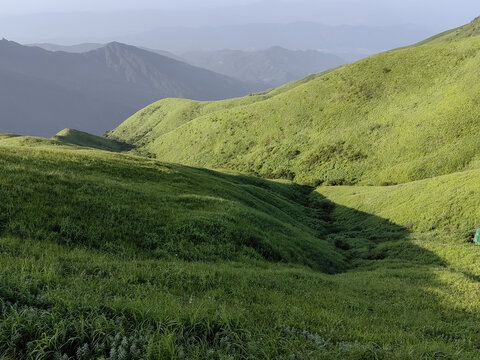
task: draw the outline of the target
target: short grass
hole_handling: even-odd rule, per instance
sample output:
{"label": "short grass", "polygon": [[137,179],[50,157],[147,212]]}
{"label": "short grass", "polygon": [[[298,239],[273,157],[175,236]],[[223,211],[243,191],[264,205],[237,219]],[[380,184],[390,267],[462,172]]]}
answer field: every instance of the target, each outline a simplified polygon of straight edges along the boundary
{"label": "short grass", "polygon": [[[465,240],[476,216],[468,212],[478,199],[475,189],[476,170],[395,187],[321,187],[315,190],[284,182],[273,182],[239,174],[197,169],[126,155],[66,146],[51,140],[17,137],[0,141],[0,353],[3,359],[430,359],[474,359],[480,356],[478,335],[480,283],[479,248]],[[442,215],[442,208],[456,202],[451,229],[441,223],[432,229],[431,223]],[[426,193],[409,207],[401,205],[396,213],[393,203]],[[469,185],[470,196],[450,189],[452,184]],[[419,213],[424,216],[415,224]]]}
{"label": "short grass", "polygon": [[480,112],[480,37],[470,37],[455,40],[400,49],[383,53],[311,78],[266,96],[230,100],[226,103],[205,103],[185,102],[181,107],[173,106],[170,100],[154,104],[134,116],[109,134],[111,138],[130,141],[146,153],[154,154],[157,159],[204,167],[233,169],[272,178],[282,178],[309,185],[347,185],[351,184],[374,185],[402,183],[438,176],[476,167],[480,158],[480,124],[477,117]]}

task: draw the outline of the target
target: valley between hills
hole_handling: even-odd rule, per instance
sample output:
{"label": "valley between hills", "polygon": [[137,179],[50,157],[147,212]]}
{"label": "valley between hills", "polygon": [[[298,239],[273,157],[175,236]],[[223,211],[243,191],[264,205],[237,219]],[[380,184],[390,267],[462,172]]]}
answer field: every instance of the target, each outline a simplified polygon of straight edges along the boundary
{"label": "valley between hills", "polygon": [[218,102],[167,98],[149,105],[101,137],[69,128],[50,138],[0,134],[0,359],[349,359],[480,359],[479,323],[480,319],[480,248],[471,242],[480,220],[480,120],[480,19],[471,23],[409,47],[389,51],[263,92]]}

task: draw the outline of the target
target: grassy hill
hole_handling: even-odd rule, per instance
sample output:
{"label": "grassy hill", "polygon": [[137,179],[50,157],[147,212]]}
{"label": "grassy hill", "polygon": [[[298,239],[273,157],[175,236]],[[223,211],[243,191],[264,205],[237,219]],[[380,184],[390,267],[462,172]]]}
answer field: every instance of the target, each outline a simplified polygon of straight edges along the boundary
{"label": "grassy hill", "polygon": [[384,53],[293,84],[270,94],[217,103],[184,103],[183,107],[171,106],[171,101],[158,102],[135,115],[109,134],[111,138],[131,142],[159,159],[197,166],[234,169],[272,178],[284,178],[307,184],[386,184],[407,182],[477,167],[480,153],[480,125],[478,121],[480,88],[479,83],[480,37],[471,37],[465,39],[400,49]]}
{"label": "grassy hill", "polygon": [[471,359],[479,356],[477,325],[479,320],[480,268],[475,260],[480,249],[465,241],[475,223],[474,205],[479,201],[475,181],[479,171],[469,171],[392,187],[320,187],[315,190],[286,182],[270,181],[231,172],[225,173],[165,163],[126,154],[118,154],[66,144],[59,140],[0,135],[0,194],[0,352],[4,359],[88,359],[93,358],[116,359],[223,359],[370,359]]}
{"label": "grassy hill", "polygon": [[[153,258],[172,257],[190,260],[235,260],[247,258],[297,263],[330,272],[340,271],[348,267],[348,260],[345,254],[331,243],[322,241],[321,236],[327,232],[326,213],[308,206],[307,195],[311,190],[292,184],[274,183],[237,174],[227,174],[177,165],[160,163],[142,158],[95,151],[74,146],[65,146],[63,141],[24,137],[10,137],[0,140],[2,168],[5,174],[2,181],[3,202],[1,227],[6,233],[39,240],[56,239],[62,243],[104,249],[132,249]],[[27,202],[18,202],[17,193],[29,193]],[[99,147],[95,136],[84,141]],[[78,139],[85,140],[85,134],[74,133]]]}

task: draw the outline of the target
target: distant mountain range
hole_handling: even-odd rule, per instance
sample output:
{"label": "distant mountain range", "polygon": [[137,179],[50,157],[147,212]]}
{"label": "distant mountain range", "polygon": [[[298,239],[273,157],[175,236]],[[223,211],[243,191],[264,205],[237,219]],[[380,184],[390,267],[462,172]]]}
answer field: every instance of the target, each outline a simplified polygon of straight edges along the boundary
{"label": "distant mountain range", "polygon": [[157,100],[168,97],[183,97],[200,100],[217,100],[245,95],[257,89],[257,86],[243,82],[157,54],[131,46],[115,43],[84,53],[51,52],[37,47],[23,46],[12,41],[2,40],[0,44],[0,131],[42,136],[51,136],[63,128],[74,127],[96,134],[100,134],[120,124],[124,119],[143,107]]}
{"label": "distant mountain range", "polygon": [[199,51],[225,49],[258,50],[276,46],[297,50],[314,49],[332,53],[341,53],[350,54],[351,59],[362,57],[386,50],[407,45],[421,40],[430,35],[430,32],[416,26],[353,26],[349,25],[333,26],[310,22],[296,22],[294,23],[264,23],[237,25],[190,27],[163,27],[140,33],[116,37],[118,40],[126,43],[153,48],[167,49],[174,52]]}
{"label": "distant mountain range", "polygon": [[[299,50],[295,51],[276,46],[264,50],[252,51],[233,50],[227,49],[216,51],[192,51],[183,53],[179,55],[163,50],[144,48],[146,50],[180,61],[240,80],[258,84],[257,90],[261,90],[282,85],[288,82],[297,80],[314,73],[318,73],[344,64],[348,61],[336,55],[312,50]],[[86,52],[104,47],[104,44],[94,43],[88,43],[73,45],[60,45],[48,43],[28,45],[39,47],[49,51],[61,51],[75,53]]]}
{"label": "distant mountain range", "polygon": [[294,51],[279,47],[272,47],[266,50],[254,51],[226,50],[216,51],[200,51],[183,53],[182,58],[189,63],[207,69],[232,77],[246,81],[253,82],[262,83],[272,87],[281,85],[291,81],[297,80],[311,74],[318,73],[328,69],[342,65],[348,62],[338,56],[313,50],[303,51]]}
{"label": "distant mountain range", "polygon": [[[27,46],[32,46],[41,48],[45,50],[55,52],[60,51],[72,53],[82,53],[92,51],[106,46],[106,44],[98,43],[84,43],[72,45],[62,45],[50,43],[40,43],[36,44],[27,44]],[[184,62],[185,60],[173,53],[168,51],[152,49],[144,47],[140,47],[138,48],[152,52]]]}

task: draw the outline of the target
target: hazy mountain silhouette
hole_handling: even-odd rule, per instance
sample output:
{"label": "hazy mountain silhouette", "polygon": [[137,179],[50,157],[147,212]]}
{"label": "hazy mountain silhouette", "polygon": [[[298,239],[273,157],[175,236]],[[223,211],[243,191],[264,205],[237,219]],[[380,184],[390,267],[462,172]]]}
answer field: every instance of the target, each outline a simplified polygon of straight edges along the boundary
{"label": "hazy mountain silhouette", "polygon": [[120,41],[139,46],[163,49],[176,52],[226,49],[254,50],[265,49],[275,45],[290,49],[313,49],[325,51],[330,53],[347,52],[355,53],[361,50],[369,54],[398,47],[405,46],[423,39],[431,33],[417,26],[360,26],[344,25],[338,26],[324,25],[312,22],[296,22],[294,23],[256,23],[235,25],[190,27],[161,27],[154,30],[118,37]]}
{"label": "hazy mountain silhouette", "polygon": [[[45,50],[56,52],[56,51],[60,51],[72,53],[82,53],[87,52],[101,48],[107,45],[98,43],[84,43],[72,45],[62,45],[50,43],[40,43],[36,44],[27,44],[27,46],[33,46],[41,48]],[[184,62],[186,61],[177,55],[167,51],[163,50],[152,49],[145,47],[138,47],[141,49],[145,50],[178,60]]]}
{"label": "hazy mountain silhouette", "polygon": [[84,43],[72,45],[61,45],[50,43],[40,43],[36,44],[27,44],[27,46],[39,47],[45,50],[55,52],[60,51],[72,53],[82,53],[87,52],[101,48],[105,46],[105,44],[97,43]]}
{"label": "hazy mountain silhouette", "polygon": [[302,51],[294,51],[279,47],[272,47],[268,49],[256,51],[225,50],[217,51],[203,51],[189,52],[182,54],[182,57],[191,64],[217,72],[225,75],[246,81],[263,83],[269,86],[278,86],[288,82],[293,81],[314,73],[318,73],[323,71],[346,63],[347,61],[335,55],[319,52],[314,50]]}
{"label": "hazy mountain silhouette", "polygon": [[0,44],[0,115],[0,132],[13,132],[30,135],[50,136],[64,128],[73,127],[96,134],[100,134],[118,125],[126,118],[145,106],[157,100],[168,97],[178,97],[202,100],[216,100],[245,95],[257,88],[255,86],[157,54],[131,46],[115,43],[111,43],[101,48],[85,53],[50,52],[36,47],[23,46],[14,42],[3,40]]}

